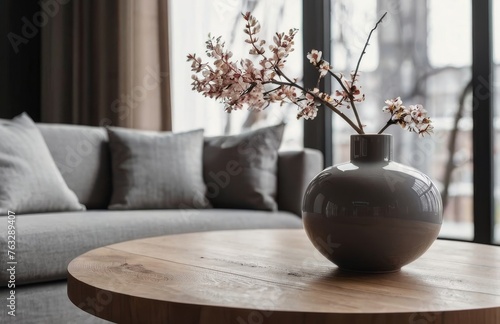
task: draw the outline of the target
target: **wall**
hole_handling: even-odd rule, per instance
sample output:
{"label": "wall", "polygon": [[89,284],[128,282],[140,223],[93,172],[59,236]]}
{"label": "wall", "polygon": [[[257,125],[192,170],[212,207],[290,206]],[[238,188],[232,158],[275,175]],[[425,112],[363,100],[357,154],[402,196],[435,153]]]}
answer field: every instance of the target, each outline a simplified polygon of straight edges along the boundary
{"label": "wall", "polygon": [[1,0],[0,5],[0,33],[1,37],[0,46],[0,118],[11,118],[25,110],[36,121],[40,121],[40,90],[41,82],[40,78],[41,44],[40,28],[34,24],[41,10],[38,1],[30,0]]}

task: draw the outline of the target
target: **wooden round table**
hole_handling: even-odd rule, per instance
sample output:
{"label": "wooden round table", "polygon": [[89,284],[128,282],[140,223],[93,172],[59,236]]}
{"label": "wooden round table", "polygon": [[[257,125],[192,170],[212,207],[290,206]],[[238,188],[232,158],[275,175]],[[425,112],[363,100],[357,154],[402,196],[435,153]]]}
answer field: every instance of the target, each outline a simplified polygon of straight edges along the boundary
{"label": "wooden round table", "polygon": [[129,241],[96,249],[77,257],[68,265],[68,296],[73,303],[82,309],[101,318],[120,323],[202,323],[210,324],[241,323],[419,323],[500,323],[500,247],[460,242],[437,240],[425,255],[398,272],[381,274],[367,274],[341,271],[317,252],[302,230],[243,230],[182,234]]}

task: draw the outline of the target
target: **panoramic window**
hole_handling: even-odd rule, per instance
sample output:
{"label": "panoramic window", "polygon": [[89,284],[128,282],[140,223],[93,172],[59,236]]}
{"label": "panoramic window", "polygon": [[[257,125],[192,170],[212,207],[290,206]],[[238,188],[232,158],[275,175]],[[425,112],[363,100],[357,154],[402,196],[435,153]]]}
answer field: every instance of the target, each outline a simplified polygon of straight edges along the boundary
{"label": "panoramic window", "polygon": [[[187,53],[193,53],[205,57],[205,43],[210,32],[213,37],[222,36],[225,42],[226,48],[233,52],[233,58],[250,58],[248,53],[249,47],[245,42],[244,23],[241,13],[251,11],[261,24],[260,38],[270,42],[276,32],[286,32],[291,28],[302,28],[302,0],[257,0],[253,1],[219,0],[210,1],[200,0],[170,1],[171,51],[172,69],[173,123],[174,132],[203,127],[206,135],[234,134],[251,129],[283,122],[287,123],[281,148],[299,148],[303,146],[303,122],[296,120],[297,108],[293,106],[270,106],[262,112],[238,111],[229,114],[225,112],[223,105],[192,90],[190,65],[186,61]],[[295,51],[289,56],[286,66],[286,74],[300,79],[302,75],[302,34],[298,33],[295,39]]]}
{"label": "panoramic window", "polygon": [[[415,167],[429,175],[440,189],[445,206],[444,221],[440,237],[473,240],[472,179],[472,99],[469,84],[471,76],[472,49],[471,28],[471,0],[387,1],[370,0],[363,6],[356,6],[353,1],[331,0],[332,14],[332,64],[335,69],[347,73],[354,69],[369,32],[383,13],[387,11],[387,16],[375,32],[361,64],[359,82],[367,99],[358,105],[358,111],[366,125],[365,132],[376,132],[385,124],[387,116],[381,112],[386,99],[400,96],[405,104],[422,104],[432,119],[435,128],[433,135],[420,138],[395,126],[388,128],[384,133],[394,134],[394,161]],[[344,135],[353,132],[341,119],[333,117],[334,164],[349,160],[349,137]]]}
{"label": "panoramic window", "polygon": [[[349,74],[355,67],[368,34],[383,13],[388,12],[387,16],[374,34],[361,64],[359,82],[366,96],[365,102],[359,104],[359,112],[368,132],[376,132],[385,124],[387,116],[381,112],[385,100],[400,96],[405,104],[423,103],[435,126],[434,135],[421,138],[392,126],[385,131],[394,135],[395,154],[394,160],[414,167],[429,175],[440,189],[445,204],[444,221],[440,236],[446,238],[474,240],[472,121],[474,106],[471,87],[472,63],[472,0],[435,0],[421,1],[365,0],[362,6],[348,0],[331,0],[331,63],[334,70]],[[245,130],[278,123],[282,121],[287,122],[283,147],[297,148],[303,145],[303,122],[295,119],[297,110],[294,106],[271,106],[263,112],[238,111],[227,115],[222,105],[191,90],[191,73],[189,64],[185,61],[187,53],[204,54],[204,46],[209,32],[214,36],[222,36],[236,58],[247,56],[248,48],[244,42],[242,12],[252,11],[262,24],[261,38],[271,41],[273,33],[295,28],[302,29],[302,8],[308,2],[297,0],[261,0],[249,1],[227,0],[187,0],[182,2],[170,1],[171,47],[172,66],[173,126],[175,131],[204,127],[206,135],[234,134]],[[500,49],[500,3],[492,0],[492,28],[493,62],[492,81],[495,140],[495,169],[500,170],[500,120]],[[344,121],[334,116],[332,120],[333,164],[349,160],[349,135],[354,133]],[[294,51],[288,60],[286,74],[302,78],[304,54],[302,34],[298,33]],[[500,242],[500,173],[495,172],[495,243]]]}

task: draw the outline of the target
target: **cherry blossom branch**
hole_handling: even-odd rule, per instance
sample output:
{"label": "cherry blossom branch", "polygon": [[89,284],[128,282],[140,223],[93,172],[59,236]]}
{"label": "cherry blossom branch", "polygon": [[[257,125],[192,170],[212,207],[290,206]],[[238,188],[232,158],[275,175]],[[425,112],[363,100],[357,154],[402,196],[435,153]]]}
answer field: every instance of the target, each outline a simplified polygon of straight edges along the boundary
{"label": "cherry blossom branch", "polygon": [[364,134],[362,129],[355,124],[351,119],[344,114],[332,104],[326,101],[321,99],[317,94],[310,91],[306,89],[289,79],[280,69],[276,67],[275,69],[279,76],[284,77],[288,82],[288,84],[286,83],[274,80],[273,83],[277,84],[286,85],[290,85],[301,90],[302,91],[311,95],[321,103],[326,106],[343,119],[359,134]]}
{"label": "cherry blossom branch", "polygon": [[389,126],[396,124],[396,122],[392,120],[392,115],[391,117],[387,122],[385,126],[381,128],[377,134],[382,134],[384,130],[385,131]]}
{"label": "cherry blossom branch", "polygon": [[[363,130],[359,127],[349,118],[334,106],[331,103],[323,101],[322,103],[324,104],[338,115],[343,119],[359,134],[364,134]],[[313,95],[317,98],[319,97],[317,95]]]}
{"label": "cherry blossom branch", "polygon": [[[362,124],[358,113],[354,102],[354,98],[352,93],[352,89],[347,89],[341,79],[341,78],[336,75],[336,74],[329,70],[328,73],[335,78],[337,82],[341,85],[342,89],[348,94],[350,103],[354,113],[358,126],[361,131],[360,135],[361,134],[364,134],[363,126]],[[351,84],[354,85],[354,83]]]}
{"label": "cherry blossom branch", "polygon": [[[355,71],[351,73],[351,80],[347,79],[341,74],[334,74],[330,63],[321,58],[323,52],[313,49],[307,56],[311,63],[318,69],[319,75],[316,87],[309,90],[298,84],[295,78],[291,79],[282,72],[287,57],[293,51],[294,39],[298,29],[290,29],[288,33],[278,33],[273,37],[274,45],[269,46],[271,55],[266,56],[264,46],[266,40],[261,40],[257,37],[260,30],[260,23],[249,12],[243,15],[247,23],[244,30],[248,36],[245,40],[251,47],[249,54],[262,57],[257,66],[251,59],[231,60],[232,53],[225,50],[221,37],[214,38],[209,35],[206,54],[212,61],[213,68],[209,63],[202,63],[202,59],[193,54],[188,54],[187,61],[191,63],[193,89],[207,97],[214,98],[222,102],[226,111],[240,110],[246,107],[251,110],[261,111],[274,102],[290,102],[300,108],[297,118],[312,119],[316,117],[318,108],[321,104],[328,108],[343,119],[359,134],[365,134],[356,106],[356,102],[362,102],[365,98],[357,84],[358,70],[372,35],[387,13],[382,16],[370,32],[356,66]],[[408,131],[417,133],[422,136],[432,132],[433,127],[425,109],[420,105],[403,106],[400,97],[384,101],[386,105],[382,111],[391,113],[391,117],[384,127],[380,130],[379,134],[393,124],[398,124]],[[320,80],[328,74],[340,84],[341,90],[336,90],[334,94],[320,92],[319,88]],[[352,107],[355,119],[346,115],[339,109],[343,106]]]}
{"label": "cherry blossom branch", "polygon": [[361,134],[364,134],[363,126],[360,119],[358,112],[354,103],[354,101],[352,97],[350,97],[350,101],[355,117],[361,131],[360,135]]}

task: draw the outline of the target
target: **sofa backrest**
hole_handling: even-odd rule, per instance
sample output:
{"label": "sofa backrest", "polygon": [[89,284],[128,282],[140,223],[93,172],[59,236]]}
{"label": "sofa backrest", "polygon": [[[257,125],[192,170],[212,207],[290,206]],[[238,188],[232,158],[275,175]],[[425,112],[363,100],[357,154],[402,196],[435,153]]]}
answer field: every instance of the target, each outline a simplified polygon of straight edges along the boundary
{"label": "sofa backrest", "polygon": [[108,143],[108,137],[105,128],[99,127],[57,124],[47,124],[39,123],[37,124],[54,159],[61,173],[69,188],[73,190],[79,199],[80,203],[84,204],[88,209],[106,209],[110,199],[112,188],[110,153]]}
{"label": "sofa backrest", "polygon": [[278,188],[277,201],[280,210],[289,211],[297,215],[301,216],[302,203],[302,199],[307,188],[310,182],[323,168],[323,155],[319,150],[306,148],[305,149],[294,151],[280,151],[278,161]]}
{"label": "sofa backrest", "polygon": [[[111,158],[106,128],[100,127],[60,124],[49,124],[39,123],[37,124],[60,171],[69,188],[73,190],[79,199],[80,203],[84,204],[88,209],[107,209],[112,194],[112,181]],[[279,152],[278,161],[278,191],[277,200],[279,209],[289,211],[301,216],[301,207],[302,197],[309,182],[315,174],[322,170],[323,166],[321,153],[316,150],[306,149],[301,151]]]}

